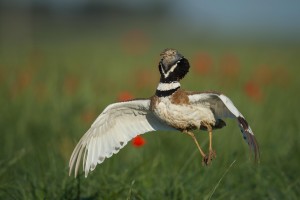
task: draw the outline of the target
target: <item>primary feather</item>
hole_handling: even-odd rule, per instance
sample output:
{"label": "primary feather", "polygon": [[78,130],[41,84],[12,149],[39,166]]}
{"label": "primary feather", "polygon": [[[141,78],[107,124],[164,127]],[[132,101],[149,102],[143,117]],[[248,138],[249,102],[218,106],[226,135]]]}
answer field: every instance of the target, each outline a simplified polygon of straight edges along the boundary
{"label": "primary feather", "polygon": [[69,174],[71,174],[74,167],[75,172],[75,177],[77,176],[82,156],[83,156],[83,167],[86,177],[89,172],[95,169],[96,165],[102,163],[104,159],[109,157],[116,153],[127,144],[127,142],[138,135],[151,131],[160,130],[174,130],[173,128],[163,123],[149,110],[150,106],[150,99],[142,99],[140,100],[135,100],[117,103],[109,105],[98,117],[87,132],[82,137],[75,148],[71,156],[69,164],[70,169]]}
{"label": "primary feather", "polygon": [[234,105],[232,101],[226,96],[222,94],[212,92],[198,93],[193,92],[189,92],[189,99],[192,104],[204,104],[208,106],[213,112],[215,116],[216,119],[229,118],[235,118],[241,130],[243,137],[249,146],[250,150],[253,152],[255,161],[258,162],[259,160],[259,146],[257,141],[252,130],[248,124],[248,123],[244,117]]}

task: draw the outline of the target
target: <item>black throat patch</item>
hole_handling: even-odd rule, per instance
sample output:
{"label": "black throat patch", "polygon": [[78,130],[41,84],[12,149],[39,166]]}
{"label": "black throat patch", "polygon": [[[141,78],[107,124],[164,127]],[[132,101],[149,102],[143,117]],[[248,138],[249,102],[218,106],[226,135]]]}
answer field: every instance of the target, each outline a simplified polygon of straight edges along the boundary
{"label": "black throat patch", "polygon": [[[164,83],[168,83],[172,82],[179,81],[188,73],[190,66],[188,60],[184,58],[182,58],[182,59],[174,63],[170,64],[168,67],[169,71],[175,64],[177,65],[176,68],[174,68],[172,72],[163,72],[161,68],[161,65],[163,65],[160,61],[159,66],[159,70],[161,75],[160,82]],[[164,73],[168,73],[168,76],[166,77],[165,78]]]}

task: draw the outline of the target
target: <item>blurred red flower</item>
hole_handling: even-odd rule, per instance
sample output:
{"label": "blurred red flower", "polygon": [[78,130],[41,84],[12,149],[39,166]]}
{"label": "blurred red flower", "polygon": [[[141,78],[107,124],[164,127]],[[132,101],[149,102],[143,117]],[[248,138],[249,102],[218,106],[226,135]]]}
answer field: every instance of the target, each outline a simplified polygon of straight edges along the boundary
{"label": "blurred red flower", "polygon": [[192,60],[193,65],[196,72],[197,73],[201,75],[205,75],[209,73],[212,69],[213,60],[212,60],[211,56],[207,53],[197,53]]}
{"label": "blurred red flower", "polygon": [[29,87],[32,82],[33,78],[33,72],[30,70],[23,70],[19,72],[17,72],[16,79],[13,83],[10,89],[11,96],[12,98],[16,98],[18,94],[22,92]]}
{"label": "blurred red flower", "polygon": [[22,90],[26,88],[32,81],[32,72],[30,71],[22,71],[18,74],[17,79],[17,83],[20,89]]}
{"label": "blurred red flower", "polygon": [[226,54],[228,55],[224,55],[221,59],[220,68],[221,66],[221,72],[223,76],[231,79],[232,78],[237,78],[239,74],[240,68],[240,62],[237,56],[236,56],[232,54]]}
{"label": "blurred red flower", "polygon": [[253,75],[253,79],[255,79],[258,84],[262,86],[264,85],[268,85],[272,83],[273,81],[273,74],[274,74],[272,69],[267,65],[262,65],[260,66],[255,70]]}
{"label": "blurred red flower", "polygon": [[119,94],[117,97],[117,101],[122,101],[120,102],[124,101],[127,101],[133,99],[133,95],[129,92],[128,91],[124,91],[120,93]]}
{"label": "blurred red flower", "polygon": [[97,116],[95,111],[93,110],[87,110],[83,112],[82,112],[80,116],[82,122],[87,125],[91,124],[96,118],[96,116]]}
{"label": "blurred red flower", "polygon": [[261,89],[257,83],[251,80],[247,82],[244,87],[244,90],[247,96],[248,96],[253,100],[257,102],[261,102],[263,98],[263,95]]}
{"label": "blurred red flower", "polygon": [[156,83],[156,82],[159,78],[159,77],[156,71],[147,69],[140,69],[135,72],[135,84],[138,89],[144,89],[148,87],[148,86],[152,88]]}
{"label": "blurred red flower", "polygon": [[121,40],[121,46],[124,51],[129,54],[134,55],[140,55],[146,52],[149,48],[149,38],[144,31],[143,31],[139,29],[133,29],[124,34],[124,35]]}
{"label": "blurred red flower", "polygon": [[74,95],[77,91],[80,84],[80,82],[79,78],[74,75],[67,75],[64,80],[63,84],[63,88],[66,94],[67,93],[69,95]]}
{"label": "blurred red flower", "polygon": [[145,140],[142,136],[139,135],[137,136],[134,138],[133,137],[132,144],[134,147],[140,147],[144,145],[145,145],[146,141]]}

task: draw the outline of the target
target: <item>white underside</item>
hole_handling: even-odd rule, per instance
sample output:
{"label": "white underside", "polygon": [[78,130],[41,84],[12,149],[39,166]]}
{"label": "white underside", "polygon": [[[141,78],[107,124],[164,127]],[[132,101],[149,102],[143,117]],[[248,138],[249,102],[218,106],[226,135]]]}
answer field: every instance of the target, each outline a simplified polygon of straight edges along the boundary
{"label": "white underside", "polygon": [[164,121],[168,124],[174,127],[183,129],[188,127],[193,126],[197,127],[199,129],[202,121],[205,121],[209,123],[214,124],[215,123],[215,119],[213,114],[211,110],[209,109],[209,105],[201,104],[203,105],[184,105],[172,104],[169,97],[163,97],[165,98],[160,98],[160,100],[154,110],[155,115]]}

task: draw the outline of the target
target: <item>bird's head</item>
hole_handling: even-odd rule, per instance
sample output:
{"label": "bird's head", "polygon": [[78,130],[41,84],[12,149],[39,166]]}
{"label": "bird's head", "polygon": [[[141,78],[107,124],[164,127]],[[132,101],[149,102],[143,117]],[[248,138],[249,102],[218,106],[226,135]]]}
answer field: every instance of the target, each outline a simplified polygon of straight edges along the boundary
{"label": "bird's head", "polygon": [[173,49],[166,49],[159,55],[161,55],[161,59],[159,63],[159,69],[161,76],[161,82],[170,82],[179,81],[188,73],[190,65],[189,64],[188,60],[183,57],[177,50]]}

